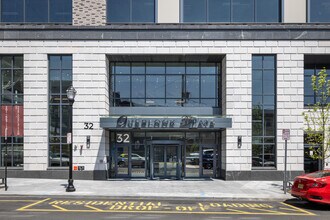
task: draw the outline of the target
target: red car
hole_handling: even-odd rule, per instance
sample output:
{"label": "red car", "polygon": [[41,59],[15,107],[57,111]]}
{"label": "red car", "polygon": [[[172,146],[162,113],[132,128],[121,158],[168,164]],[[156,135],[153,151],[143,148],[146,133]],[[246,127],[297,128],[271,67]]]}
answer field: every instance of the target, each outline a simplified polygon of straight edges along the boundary
{"label": "red car", "polygon": [[312,202],[324,204],[329,204],[330,206],[330,170],[325,170],[323,171],[319,171],[299,176],[294,179],[294,183],[292,187],[291,194],[292,196]]}

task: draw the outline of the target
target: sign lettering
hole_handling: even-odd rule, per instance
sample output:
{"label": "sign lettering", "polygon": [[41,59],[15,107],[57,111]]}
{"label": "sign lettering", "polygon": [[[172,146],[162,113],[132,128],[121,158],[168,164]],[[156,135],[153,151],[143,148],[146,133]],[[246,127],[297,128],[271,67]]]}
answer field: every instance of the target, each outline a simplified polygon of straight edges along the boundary
{"label": "sign lettering", "polygon": [[128,116],[124,115],[120,116],[117,120],[116,128],[215,128],[215,124],[214,120],[210,119],[196,118],[198,117],[188,116],[182,116],[180,120],[177,120],[169,118],[144,119],[138,118],[129,118]]}

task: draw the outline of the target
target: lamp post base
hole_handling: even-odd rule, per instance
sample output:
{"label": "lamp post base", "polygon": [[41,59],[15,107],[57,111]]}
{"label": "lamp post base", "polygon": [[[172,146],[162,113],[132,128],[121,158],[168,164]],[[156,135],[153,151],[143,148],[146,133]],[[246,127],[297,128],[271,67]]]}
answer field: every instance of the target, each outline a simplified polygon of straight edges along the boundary
{"label": "lamp post base", "polygon": [[68,185],[66,189],[66,192],[74,192],[76,190],[73,184],[73,179],[69,179],[68,181]]}

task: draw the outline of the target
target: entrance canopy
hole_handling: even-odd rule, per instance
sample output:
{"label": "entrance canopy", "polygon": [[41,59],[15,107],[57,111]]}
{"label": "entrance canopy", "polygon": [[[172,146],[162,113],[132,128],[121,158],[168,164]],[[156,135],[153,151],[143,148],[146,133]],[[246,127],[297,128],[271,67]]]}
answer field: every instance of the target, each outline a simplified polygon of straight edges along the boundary
{"label": "entrance canopy", "polygon": [[222,116],[194,116],[190,115],[182,116],[154,116],[156,115],[149,116],[116,115],[112,115],[108,117],[104,117],[100,118],[100,126],[105,129],[118,130],[144,129],[153,130],[165,129],[168,130],[194,129],[203,130],[216,130],[228,128],[231,128],[232,124],[231,118],[227,118]]}

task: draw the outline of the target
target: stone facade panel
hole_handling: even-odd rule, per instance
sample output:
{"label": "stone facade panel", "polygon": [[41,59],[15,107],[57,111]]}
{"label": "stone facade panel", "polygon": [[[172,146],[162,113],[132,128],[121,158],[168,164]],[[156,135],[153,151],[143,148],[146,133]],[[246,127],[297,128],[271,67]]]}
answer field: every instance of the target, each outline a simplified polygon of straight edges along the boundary
{"label": "stone facade panel", "polygon": [[[100,160],[109,154],[108,145],[108,133],[99,127],[99,116],[109,114],[109,107],[107,79],[108,75],[106,54],[178,54],[195,54],[207,52],[219,53],[224,56],[222,68],[222,100],[223,114],[233,118],[232,128],[222,132],[222,168],[231,171],[251,171],[252,121],[252,88],[252,55],[261,53],[264,48],[277,55],[277,170],[283,170],[284,152],[284,142],[281,136],[282,129],[290,129],[292,138],[289,143],[290,148],[289,153],[293,159],[288,160],[288,169],[294,171],[303,171],[303,155],[302,150],[304,121],[302,115],[304,108],[303,92],[304,82],[303,74],[304,54],[324,54],[329,53],[330,45],[314,41],[276,41],[272,42],[264,41],[173,41],[134,41],[130,42],[120,41],[94,41],[86,43],[86,41],[37,41],[32,44],[28,41],[21,41],[19,49],[16,41],[1,41],[0,53],[19,53],[24,54],[24,104],[25,112],[24,121],[25,133],[24,148],[25,152],[24,161],[24,170],[45,170],[48,166],[48,161],[44,155],[48,155],[48,115],[48,96],[48,54],[62,53],[64,44],[66,47],[65,53],[73,54],[73,65],[74,85],[78,92],[76,101],[74,105],[74,144],[76,148],[74,155],[76,164],[83,164],[86,170],[105,169],[105,164]],[[93,122],[95,127],[92,131],[82,129],[85,122]],[[242,136],[243,143],[241,148],[237,148],[237,139],[238,135]],[[86,135],[91,135],[91,145],[89,150],[86,146]],[[238,157],[242,160],[234,159]],[[254,47],[256,44],[259,48]]]}

